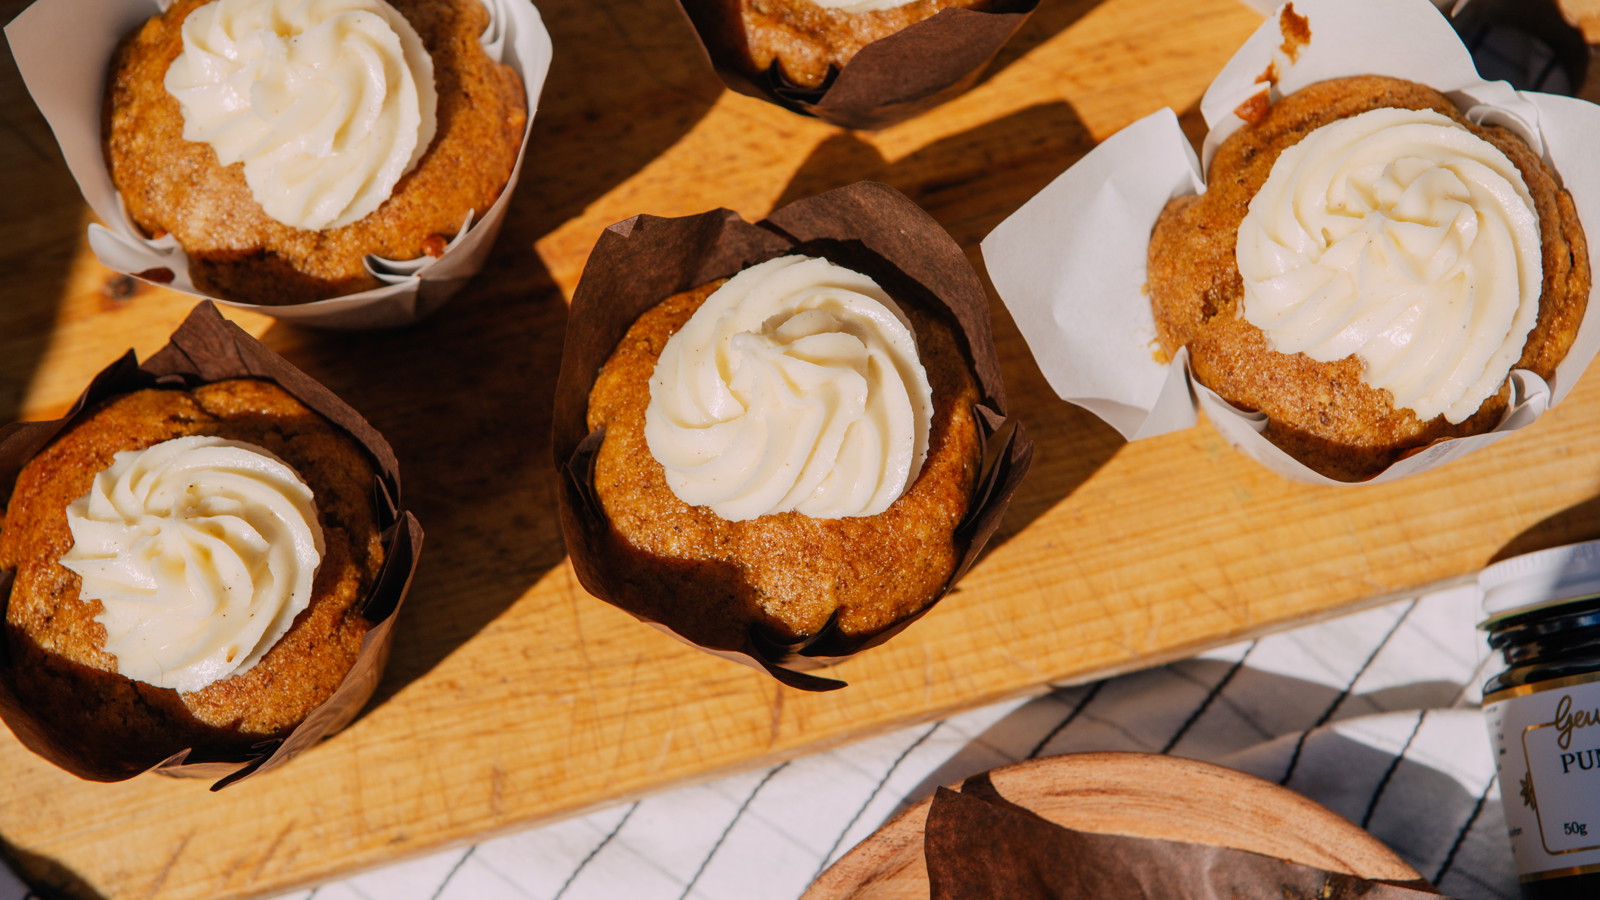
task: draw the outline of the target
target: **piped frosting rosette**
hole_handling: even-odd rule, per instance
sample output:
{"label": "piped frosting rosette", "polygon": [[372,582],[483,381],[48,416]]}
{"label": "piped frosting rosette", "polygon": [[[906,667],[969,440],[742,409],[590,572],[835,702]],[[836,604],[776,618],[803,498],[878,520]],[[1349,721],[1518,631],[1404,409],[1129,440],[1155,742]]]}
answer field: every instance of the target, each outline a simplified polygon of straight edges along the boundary
{"label": "piped frosting rosette", "polygon": [[336,228],[357,221],[377,209],[426,151],[436,130],[436,96],[432,60],[411,24],[384,0],[218,0],[195,10],[182,23],[183,50],[168,69],[164,83],[183,111],[185,140],[210,144],[223,166],[240,162],[252,195],[269,216],[291,227],[313,230]]}
{"label": "piped frosting rosette", "polygon": [[[1470,121],[1512,129],[1556,171],[1589,229],[1600,220],[1600,177],[1588,159],[1600,133],[1600,107],[1575,99],[1514,90],[1504,82],[1484,82],[1447,19],[1426,0],[1295,0],[1292,11],[1311,35],[1304,44],[1286,39],[1281,6],[1227,63],[1200,103],[1210,129],[1198,160],[1171,109],[1131,123],[1072,166],[985,238],[982,250],[992,279],[1057,394],[1099,415],[1130,441],[1192,427],[1200,410],[1234,447],[1288,478],[1319,484],[1346,484],[1311,470],[1263,437],[1265,416],[1237,409],[1190,376],[1186,349],[1168,363],[1155,358],[1156,328],[1145,289],[1147,249],[1153,225],[1171,198],[1205,192],[1204,169],[1219,146],[1245,123],[1239,114],[1318,82],[1355,75],[1385,75],[1425,84],[1446,94]],[[1281,154],[1279,164],[1302,188],[1268,182],[1259,193],[1239,240],[1239,267],[1246,281],[1246,318],[1263,329],[1274,348],[1323,360],[1357,354],[1370,380],[1424,417],[1441,413],[1458,422],[1507,383],[1512,391],[1508,411],[1493,431],[1429,444],[1363,483],[1381,483],[1433,468],[1521,429],[1563,398],[1600,348],[1600,317],[1588,316],[1550,381],[1514,366],[1533,321],[1540,289],[1539,226],[1520,178],[1497,150],[1464,129],[1412,114],[1379,110],[1312,133],[1319,148]],[[1465,297],[1456,309],[1427,309],[1426,297]],[[1590,241],[1590,269],[1600,267],[1597,242]]]}
{"label": "piped frosting rosette", "polygon": [[1245,319],[1262,330],[1273,350],[1329,363],[1353,355],[1362,361],[1364,382],[1391,393],[1395,407],[1411,409],[1421,421],[1443,415],[1452,425],[1464,421],[1503,385],[1538,317],[1542,280],[1540,224],[1532,197],[1515,165],[1496,147],[1433,110],[1377,109],[1321,127],[1281,153],[1239,226],[1236,257],[1243,284]]}
{"label": "piped frosting rosette", "polygon": [[[257,4],[217,4],[218,20],[197,36],[200,55],[170,73],[172,87],[209,111],[191,139],[217,140],[220,154],[245,161],[253,193],[268,170],[275,185],[257,194],[272,216],[310,228],[332,227],[361,217],[375,198],[379,204],[426,149],[434,131],[430,105],[408,29],[372,9],[388,5],[367,0],[286,0],[287,18],[262,31]],[[481,0],[491,19],[480,40],[489,57],[514,69],[523,82],[529,112],[520,151],[506,186],[489,209],[475,210],[439,255],[397,261],[368,255],[365,265],[383,287],[306,303],[269,307],[214,298],[194,287],[186,254],[171,235],[148,239],[130,220],[112,183],[102,144],[102,97],[106,67],[123,37],[167,4],[161,0],[39,0],[6,26],[6,36],[30,93],[52,127],[78,187],[101,222],[88,226],[89,246],[106,267],[199,297],[317,327],[349,329],[391,327],[418,321],[443,305],[484,263],[513,194],[552,53],[550,37],[534,4],[517,0]],[[236,118],[241,109],[278,105],[295,81],[316,81],[315,101],[292,108],[272,126],[241,127]],[[347,144],[351,123],[377,127],[378,140]],[[288,19],[329,13],[340,25],[307,29]]]}
{"label": "piped frosting rosette", "polygon": [[192,692],[253,667],[288,630],[310,599],[314,577],[323,552],[323,538],[310,489],[289,465],[259,446],[215,437],[192,436],[169,440],[141,450],[116,453],[112,465],[96,475],[89,493],[67,506],[66,518],[75,542],[60,562],[82,578],[81,598],[100,601],[104,610],[95,619],[106,628],[105,650],[116,657],[118,674],[160,687]]}
{"label": "piped frosting rosette", "polygon": [[715,291],[665,346],[651,381],[645,435],[652,454],[663,465],[669,489],[687,504],[709,507],[725,520],[740,521],[791,510],[815,518],[869,517],[885,511],[913,483],[926,457],[933,403],[910,325],[888,294],[868,276],[821,259],[795,255],[770,260],[740,272]]}

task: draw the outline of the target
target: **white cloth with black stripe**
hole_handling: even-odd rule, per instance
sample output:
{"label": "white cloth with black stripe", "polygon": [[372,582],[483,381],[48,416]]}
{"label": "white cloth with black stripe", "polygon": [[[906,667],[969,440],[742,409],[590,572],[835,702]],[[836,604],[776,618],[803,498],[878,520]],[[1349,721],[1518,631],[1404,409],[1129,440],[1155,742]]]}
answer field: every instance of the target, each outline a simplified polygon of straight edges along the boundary
{"label": "white cloth with black stripe", "polygon": [[[1163,752],[1230,765],[1304,793],[1370,830],[1448,894],[1461,900],[1514,900],[1517,891],[1478,690],[1494,666],[1474,625],[1478,618],[1476,590],[1471,586],[1392,604],[1221,649],[1159,668],[981,709],[761,770],[675,790],[578,818],[284,895],[283,900],[522,900],[527,898],[665,900],[792,900],[823,869],[901,809],[942,785],[1031,756],[1102,750]],[[25,898],[25,890],[0,870],[0,900]]]}

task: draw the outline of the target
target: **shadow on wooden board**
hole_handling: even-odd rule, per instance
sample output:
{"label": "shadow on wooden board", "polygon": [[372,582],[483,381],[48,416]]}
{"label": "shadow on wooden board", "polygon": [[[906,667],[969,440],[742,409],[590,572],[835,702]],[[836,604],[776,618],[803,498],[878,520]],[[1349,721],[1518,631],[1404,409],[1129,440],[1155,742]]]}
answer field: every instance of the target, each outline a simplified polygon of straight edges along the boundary
{"label": "shadow on wooden board", "polygon": [[1493,556],[1491,562],[1496,562],[1516,556],[1577,542],[1600,539],[1600,498],[1595,498],[1575,505],[1545,518],[1514,537]]}
{"label": "shadow on wooden board", "polygon": [[106,900],[105,896],[96,891],[76,874],[48,857],[30,853],[0,842],[0,863],[8,864],[20,877],[25,873],[30,892],[27,897],[42,900]]}
{"label": "shadow on wooden board", "polygon": [[979,85],[989,80],[1019,59],[1073,25],[1105,0],[1042,0],[1028,20],[1016,34],[996,55],[980,81]]}
{"label": "shadow on wooden board", "polygon": [[894,186],[934,217],[975,258],[977,244],[1004,219],[1095,146],[1095,142],[1070,104],[1056,102],[1032,106],[929,144],[895,161],[886,160],[874,145],[852,133],[842,131],[822,141],[796,171],[774,207],[857,181],[874,180]]}
{"label": "shadow on wooden board", "polygon": [[495,254],[532,256],[534,242],[576,216],[663,153],[699,122],[725,90],[702,53],[694,32],[675,4],[608,0],[540,0],[537,4],[556,51],[531,132],[516,200],[511,206]]}
{"label": "shadow on wooden board", "polygon": [[[85,233],[87,210],[47,123],[27,92],[10,51],[0,53],[0,118],[6,138],[0,142],[0,244],[8,248],[8,257],[22,264],[5,272],[5,287],[0,289],[0,409],[0,425],[17,419],[38,363],[49,346],[51,329],[67,286],[68,271]],[[106,307],[117,307],[133,295],[135,281],[108,273],[101,300]],[[28,7],[28,0],[0,0],[0,25],[9,21]]]}
{"label": "shadow on wooden board", "polygon": [[519,266],[525,277],[545,281],[541,289],[485,271],[431,319],[410,328],[368,333],[323,333],[277,323],[262,338],[267,344],[353,405],[390,441],[400,462],[404,503],[420,518],[426,537],[420,564],[399,622],[389,666],[368,710],[423,674],[492,621],[565,557],[555,514],[555,475],[550,462],[551,405],[568,313],[564,299],[536,264]]}

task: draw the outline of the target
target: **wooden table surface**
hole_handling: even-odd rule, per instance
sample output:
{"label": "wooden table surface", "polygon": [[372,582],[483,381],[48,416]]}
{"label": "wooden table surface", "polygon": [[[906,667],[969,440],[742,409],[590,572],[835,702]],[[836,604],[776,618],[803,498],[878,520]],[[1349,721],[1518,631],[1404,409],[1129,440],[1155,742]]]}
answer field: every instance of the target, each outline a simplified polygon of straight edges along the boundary
{"label": "wooden table surface", "polygon": [[[384,682],[362,719],[287,767],[213,796],[205,783],[146,776],[113,786],[76,782],[0,733],[0,839],[26,872],[80,896],[210,898],[266,895],[695,780],[769,763],[1055,683],[1133,670],[1468,574],[1500,555],[1600,535],[1600,377],[1590,377],[1538,425],[1444,470],[1387,487],[1341,490],[1290,484],[1231,451],[1207,425],[1130,446],[1092,416],[1053,397],[1002,305],[992,305],[1013,408],[1039,444],[1036,460],[989,552],[937,610],[892,641],[831,670],[852,686],[827,695],[793,692],[760,673],[695,651],[588,596],[573,578],[557,527],[548,431],[567,303],[590,248],[604,226],[638,212],[677,216],[726,205],[755,220],[784,201],[864,178],[890,182],[927,208],[981,264],[976,245],[991,228],[1098,141],[1160,106],[1173,106],[1196,136],[1196,104],[1208,81],[1260,19],[1234,0],[1045,0],[980,86],[936,111],[876,134],[852,134],[721,89],[669,0],[539,0],[557,52],[507,224],[485,271],[450,305],[424,325],[393,333],[325,334],[230,311],[229,316],[358,407],[392,440],[428,541]],[[58,415],[93,373],[129,346],[150,354],[191,307],[190,299],[115,277],[95,262],[82,241],[87,212],[8,55],[0,63],[0,420]],[[2,0],[6,20],[25,3]]]}

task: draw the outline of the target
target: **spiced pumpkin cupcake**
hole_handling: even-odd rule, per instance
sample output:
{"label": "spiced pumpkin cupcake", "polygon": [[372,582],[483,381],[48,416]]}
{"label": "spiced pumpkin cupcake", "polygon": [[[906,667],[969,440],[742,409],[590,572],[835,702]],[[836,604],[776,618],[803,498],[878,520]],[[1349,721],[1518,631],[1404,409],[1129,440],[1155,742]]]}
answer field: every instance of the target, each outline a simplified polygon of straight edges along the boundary
{"label": "spiced pumpkin cupcake", "polygon": [[187,255],[188,275],[198,290],[227,300],[268,305],[300,303],[379,287],[367,259],[407,260],[440,255],[473,214],[481,217],[505,188],[517,160],[528,113],[523,84],[512,67],[490,60],[479,40],[490,18],[478,0],[347,0],[310,4],[283,0],[179,0],[127,37],[112,62],[106,95],[104,131],[110,176],[133,223],[151,238],[170,234]]}
{"label": "spiced pumpkin cupcake", "polygon": [[272,383],[238,378],[181,390],[147,389],[117,396],[90,410],[21,469],[0,530],[0,569],[15,572],[5,619],[16,692],[23,702],[95,757],[133,760],[147,768],[188,747],[196,758],[224,756],[287,734],[335,692],[358,656],[370,624],[360,609],[381,570],[385,555],[371,492],[377,469],[356,441]]}
{"label": "spiced pumpkin cupcake", "polygon": [[1320,474],[1346,481],[1362,481],[1435,441],[1487,432],[1500,423],[1509,403],[1508,373],[1521,368],[1548,380],[1574,343],[1592,285],[1584,229],[1558,175],[1513,130],[1470,122],[1444,95],[1422,84],[1386,77],[1360,76],[1315,83],[1277,101],[1221,144],[1209,169],[1206,193],[1172,199],[1154,227],[1148,252],[1149,292],[1161,346],[1169,355],[1187,346],[1194,377],[1236,407],[1266,414],[1265,437]]}
{"label": "spiced pumpkin cupcake", "polygon": [[821,89],[832,73],[845,67],[863,47],[930,18],[945,9],[965,9],[981,12],[1012,12],[1026,5],[1014,0],[720,0],[721,40],[736,53],[746,73],[756,78],[772,69],[786,82],[803,89]]}
{"label": "spiced pumpkin cupcake", "polygon": [[822,258],[788,255],[754,265],[732,276],[666,298],[638,318],[601,370],[589,395],[588,427],[605,433],[594,466],[593,487],[612,528],[609,557],[626,589],[613,600],[653,619],[674,621],[685,636],[708,645],[735,647],[752,626],[782,642],[802,641],[830,624],[846,637],[870,634],[919,611],[945,590],[965,549],[955,533],[968,511],[981,462],[981,443],[973,411],[980,397],[971,370],[950,327],[930,311],[901,305],[872,279]]}

